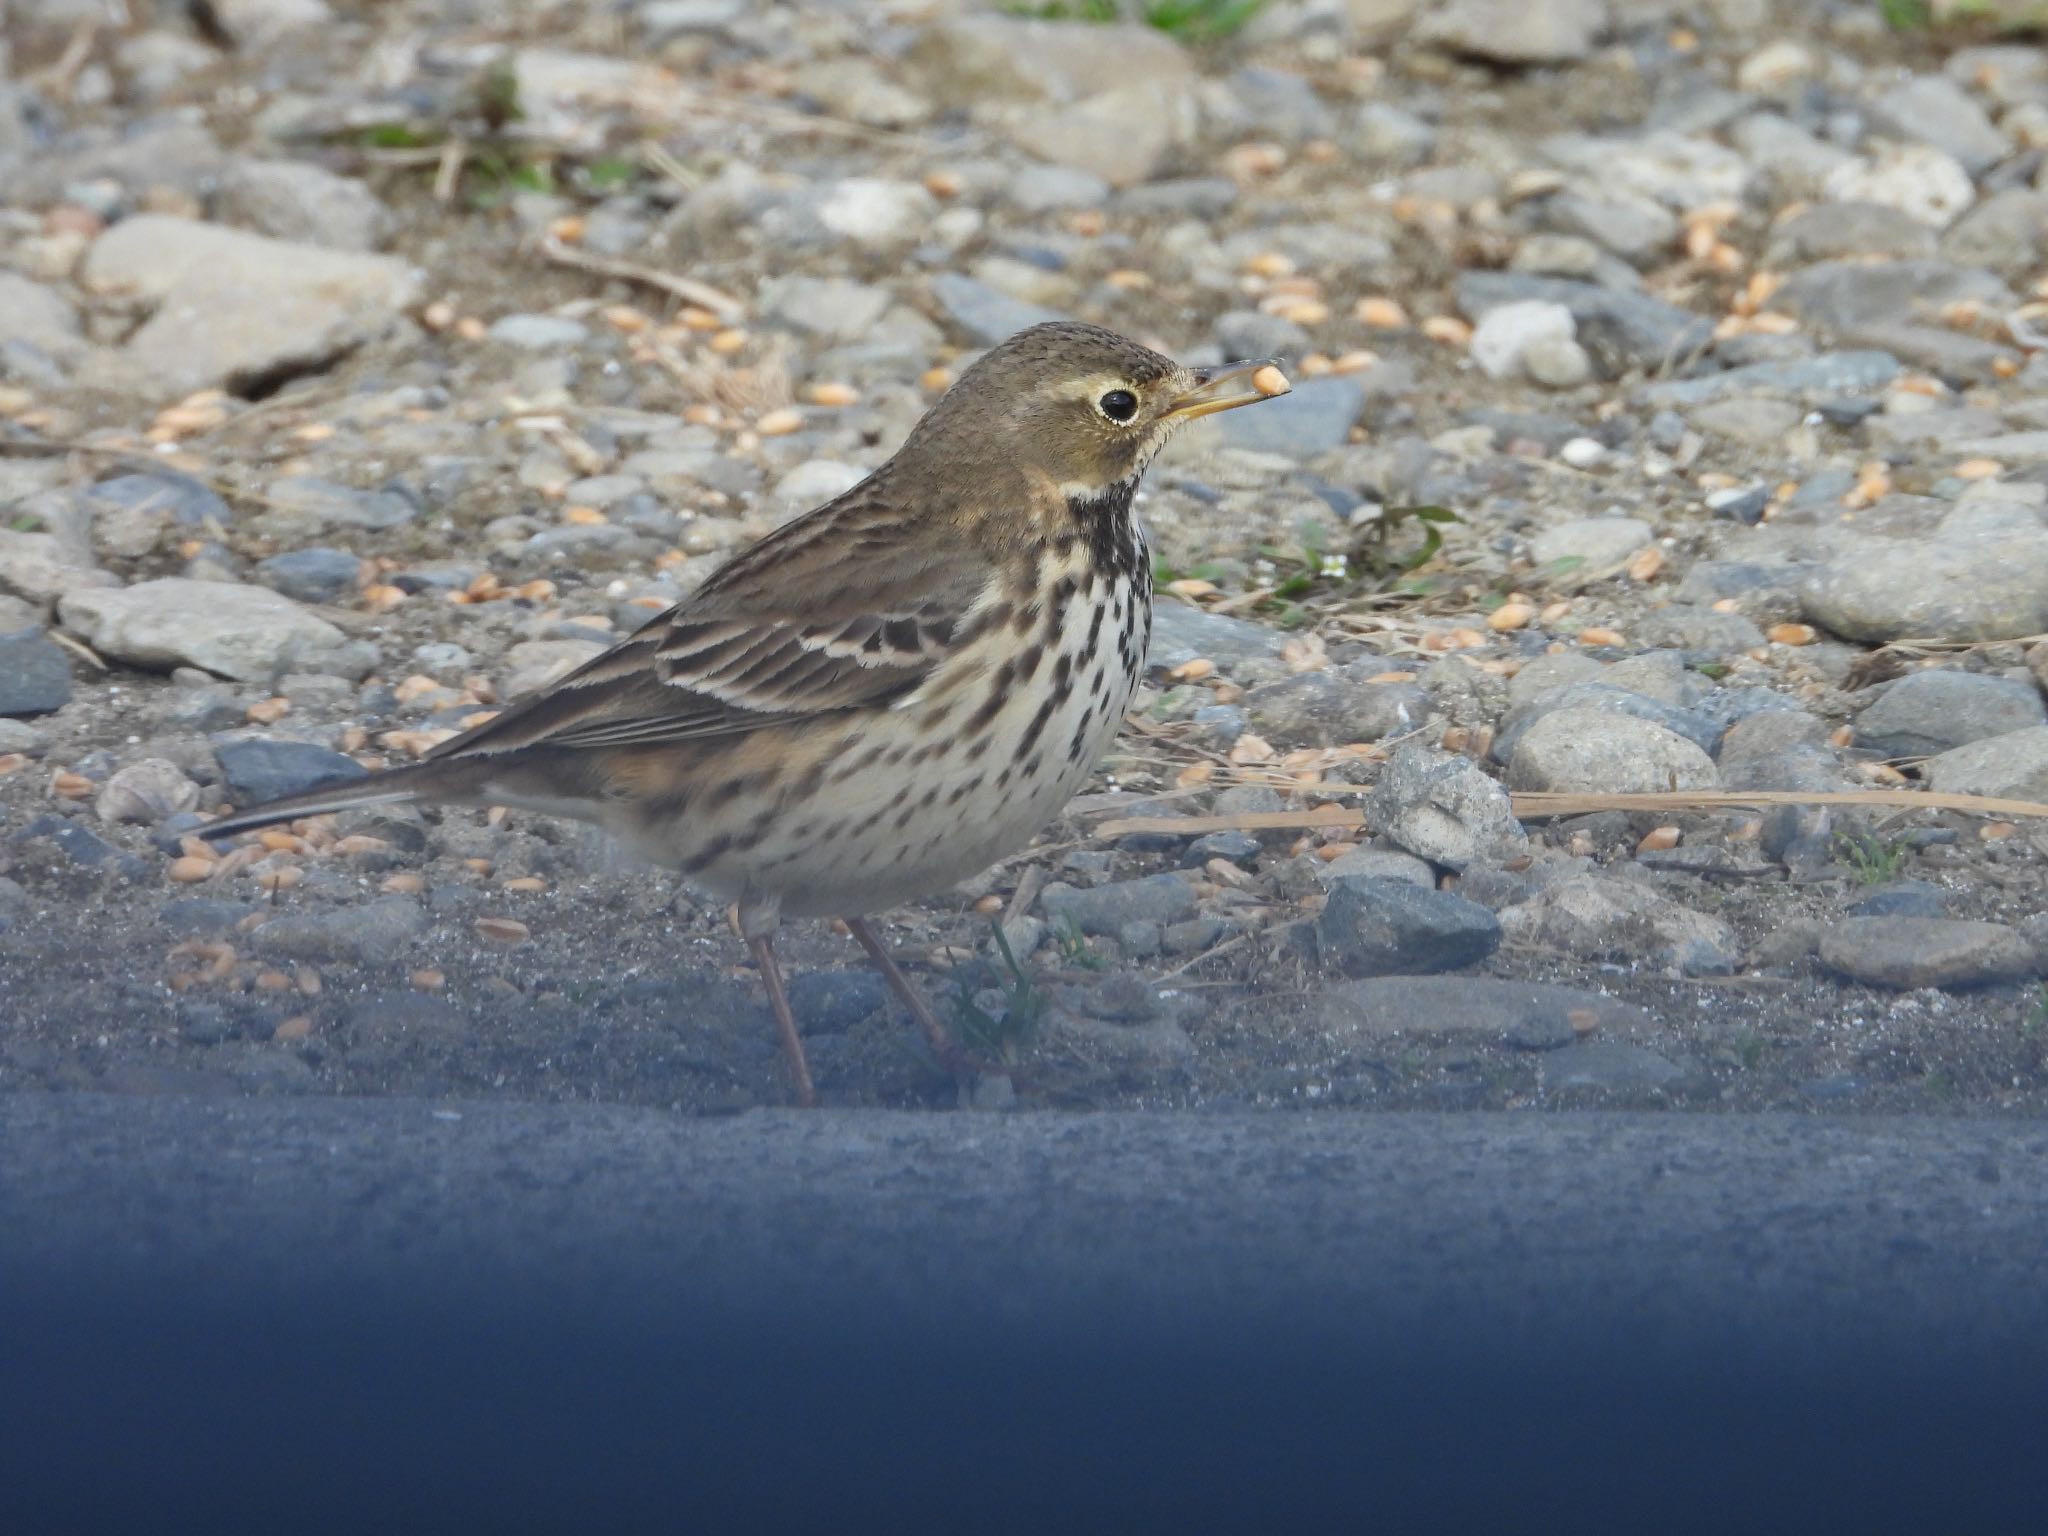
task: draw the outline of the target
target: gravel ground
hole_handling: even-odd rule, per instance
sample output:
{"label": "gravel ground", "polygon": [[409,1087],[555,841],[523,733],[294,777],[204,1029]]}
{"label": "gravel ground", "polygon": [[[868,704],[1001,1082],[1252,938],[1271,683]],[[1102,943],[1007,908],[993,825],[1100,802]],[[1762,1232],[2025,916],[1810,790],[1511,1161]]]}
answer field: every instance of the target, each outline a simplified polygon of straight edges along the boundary
{"label": "gravel ground", "polygon": [[[1191,361],[1281,354],[1298,389],[1170,448],[1141,501],[1164,583],[1150,686],[1097,784],[1025,855],[889,921],[912,972],[1000,1067],[961,1091],[927,1062],[848,937],[799,926],[785,947],[822,1094],[840,1105],[1639,1107],[2039,1113],[2048,1106],[2048,821],[1915,803],[1924,791],[2048,802],[2048,104],[2048,54],[1985,23],[1891,31],[1876,5],[1726,0],[1272,0],[1226,35],[1025,16],[962,3],[520,5],[243,0],[188,10],[17,0],[4,23],[0,102],[0,1090],[500,1096],[733,1110],[784,1097],[762,995],[718,909],[579,828],[518,814],[365,812],[217,854],[192,835],[217,810],[413,755],[648,619],[738,547],[878,465],[975,350],[1050,314],[1104,322]],[[1510,793],[1862,794],[1865,802],[1537,812]]]}

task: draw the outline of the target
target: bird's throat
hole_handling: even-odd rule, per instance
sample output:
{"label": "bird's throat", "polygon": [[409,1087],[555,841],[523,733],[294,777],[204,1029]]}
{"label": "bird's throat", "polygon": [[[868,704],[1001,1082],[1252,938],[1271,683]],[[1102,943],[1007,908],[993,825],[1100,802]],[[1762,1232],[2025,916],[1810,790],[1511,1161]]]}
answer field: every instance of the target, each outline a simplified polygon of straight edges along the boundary
{"label": "bird's throat", "polygon": [[1086,544],[1098,572],[1111,579],[1135,579],[1147,566],[1145,546],[1132,511],[1137,483],[1136,475],[1098,490],[1068,497],[1067,505],[1074,524]]}

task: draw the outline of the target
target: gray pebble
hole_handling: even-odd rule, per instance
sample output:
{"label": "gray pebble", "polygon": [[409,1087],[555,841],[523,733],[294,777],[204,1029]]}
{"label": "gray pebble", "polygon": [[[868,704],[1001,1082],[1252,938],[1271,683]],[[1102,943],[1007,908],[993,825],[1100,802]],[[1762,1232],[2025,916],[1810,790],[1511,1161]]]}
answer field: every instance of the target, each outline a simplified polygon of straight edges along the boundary
{"label": "gray pebble", "polygon": [[1353,976],[1426,973],[1454,969],[1482,962],[1499,945],[1502,927],[1492,912],[1451,892],[1420,888],[1403,881],[1344,877],[1334,882],[1315,926],[1318,953],[1325,967]]}

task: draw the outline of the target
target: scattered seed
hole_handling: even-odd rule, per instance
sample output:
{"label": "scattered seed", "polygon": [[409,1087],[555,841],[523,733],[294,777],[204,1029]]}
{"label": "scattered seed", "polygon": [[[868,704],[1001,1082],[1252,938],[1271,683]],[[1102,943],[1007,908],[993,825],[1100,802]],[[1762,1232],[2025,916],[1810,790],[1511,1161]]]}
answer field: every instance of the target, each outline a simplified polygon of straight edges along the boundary
{"label": "scattered seed", "polygon": [[1626,643],[1624,638],[1619,632],[1605,626],[1589,626],[1580,632],[1578,637],[1580,645],[1592,647],[1620,647]]}
{"label": "scattered seed", "polygon": [[1262,396],[1273,397],[1290,393],[1291,386],[1284,373],[1277,367],[1269,364],[1257,370],[1251,378],[1252,385]]}
{"label": "scattered seed", "polygon": [[1369,296],[1359,300],[1354,307],[1354,318],[1372,329],[1407,329],[1411,322],[1405,307],[1391,297]]}
{"label": "scattered seed", "polygon": [[1429,339],[1446,345],[1465,346],[1470,342],[1473,332],[1471,325],[1456,316],[1431,316],[1422,322],[1420,328],[1423,335]]}
{"label": "scattered seed", "polygon": [[272,1032],[272,1040],[276,1043],[291,1043],[309,1038],[313,1031],[313,1022],[309,1015],[293,1015],[279,1022]]}
{"label": "scattered seed", "polygon": [[1583,1037],[1594,1033],[1598,1026],[1598,1011],[1588,1008],[1578,1008],[1567,1011],[1567,1021],[1576,1036]]}
{"label": "scattered seed", "polygon": [[994,894],[989,894],[977,900],[974,904],[973,910],[980,915],[992,915],[1001,912],[1005,905],[1004,897]]}
{"label": "scattered seed", "polygon": [[1640,583],[1646,583],[1654,579],[1664,567],[1665,557],[1661,550],[1653,545],[1639,550],[1628,562],[1626,573],[1630,579]]}
{"label": "scattered seed", "polygon": [[806,391],[806,398],[813,404],[823,407],[835,408],[853,405],[860,399],[859,392],[852,385],[836,381],[826,381],[812,384]]}
{"label": "scattered seed", "polygon": [[525,942],[530,936],[530,930],[526,924],[518,920],[505,917],[484,917],[476,919],[473,926],[478,936],[489,942],[512,945]]}
{"label": "scattered seed", "polygon": [[50,791],[55,797],[66,799],[89,799],[95,791],[92,781],[84,776],[68,770],[58,770],[52,777]]}
{"label": "scattered seed", "polygon": [[1494,609],[1488,616],[1487,622],[1490,629],[1503,632],[1525,628],[1535,617],[1536,611],[1532,605],[1525,603],[1507,602]]}
{"label": "scattered seed", "polygon": [[522,876],[509,879],[503,882],[502,888],[507,891],[523,894],[535,894],[544,892],[547,888],[547,882],[539,876]]}
{"label": "scattered seed", "polygon": [[1678,826],[1664,825],[1653,829],[1642,837],[1635,850],[1639,854],[1648,851],[1658,851],[1671,849],[1678,846],[1682,838],[1682,831]]}
{"label": "scattered seed", "polygon": [[1987,458],[1971,458],[1963,461],[1955,466],[1952,472],[1959,478],[1966,480],[1978,480],[1995,478],[2005,472],[2005,467],[2001,462]]}
{"label": "scattered seed", "polygon": [[214,872],[215,861],[188,855],[172,860],[166,870],[166,878],[173,883],[195,883],[209,879]]}
{"label": "scattered seed", "polygon": [[1216,670],[1214,662],[1207,658],[1197,657],[1181,664],[1170,671],[1169,676],[1175,682],[1193,682],[1212,676]]}
{"label": "scattered seed", "polygon": [[1766,638],[1774,643],[1790,646],[1804,646],[1812,644],[1817,637],[1814,628],[1802,623],[1787,622],[1771,626],[1766,632]]}
{"label": "scattered seed", "polygon": [[764,413],[755,423],[754,430],[764,437],[787,435],[800,430],[804,423],[802,413],[793,407],[784,407]]}
{"label": "scattered seed", "polygon": [[445,974],[437,969],[419,969],[410,973],[409,982],[414,989],[428,992],[441,990],[446,984]]}
{"label": "scattered seed", "polygon": [[385,893],[414,895],[422,892],[426,886],[423,877],[414,872],[401,872],[390,875],[381,883],[380,890]]}

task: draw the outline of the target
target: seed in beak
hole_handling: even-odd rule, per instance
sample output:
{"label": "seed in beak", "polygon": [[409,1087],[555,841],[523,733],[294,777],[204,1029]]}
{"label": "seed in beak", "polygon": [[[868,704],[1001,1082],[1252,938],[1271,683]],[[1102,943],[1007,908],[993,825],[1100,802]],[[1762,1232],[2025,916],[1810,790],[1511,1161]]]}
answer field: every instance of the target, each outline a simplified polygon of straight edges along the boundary
{"label": "seed in beak", "polygon": [[1250,382],[1261,395],[1269,397],[1282,395],[1291,392],[1291,384],[1279,367],[1268,364],[1258,369],[1252,376]]}

